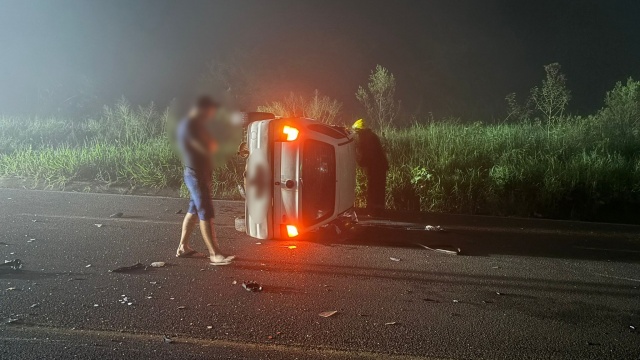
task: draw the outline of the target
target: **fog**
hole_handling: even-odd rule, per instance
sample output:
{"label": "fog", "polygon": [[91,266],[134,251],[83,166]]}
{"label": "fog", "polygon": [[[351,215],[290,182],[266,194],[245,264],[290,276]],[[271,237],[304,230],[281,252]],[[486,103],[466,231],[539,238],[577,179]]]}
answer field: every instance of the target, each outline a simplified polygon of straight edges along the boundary
{"label": "fog", "polygon": [[579,113],[590,111],[601,106],[604,94],[616,82],[631,76],[639,78],[640,41],[639,4],[634,1],[422,1],[206,1],[124,0],[106,1],[34,0],[28,1],[0,0],[0,113],[55,113],[81,94],[92,99],[97,107],[123,96],[136,105],[153,101],[163,105],[174,99],[188,99],[198,88],[199,81],[211,60],[234,63],[248,73],[253,86],[262,89],[248,102],[250,107],[280,98],[290,92],[308,93],[316,89],[343,102],[346,116],[357,115],[360,110],[353,94],[377,63],[385,66],[396,75],[404,112],[412,114],[462,115],[483,118],[501,117],[504,111],[504,96],[511,92],[525,93],[543,77],[543,65],[553,62],[562,64],[573,93],[572,111]]}

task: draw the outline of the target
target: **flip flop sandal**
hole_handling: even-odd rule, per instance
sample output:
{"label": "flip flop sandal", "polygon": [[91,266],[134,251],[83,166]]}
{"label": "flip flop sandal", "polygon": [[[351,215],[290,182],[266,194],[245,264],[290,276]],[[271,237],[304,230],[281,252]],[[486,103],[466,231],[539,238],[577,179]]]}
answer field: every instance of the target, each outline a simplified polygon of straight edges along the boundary
{"label": "flip flop sandal", "polygon": [[225,261],[221,262],[210,262],[209,265],[216,266],[222,266],[229,265],[233,262],[231,261]]}
{"label": "flip flop sandal", "polygon": [[228,265],[232,263],[232,260],[234,260],[236,256],[227,256],[229,257],[225,257],[222,261],[218,262],[210,262],[210,265],[215,266],[219,266]]}
{"label": "flip flop sandal", "polygon": [[200,253],[199,252],[194,250],[191,250],[180,254],[176,254],[176,257],[179,258],[201,258],[205,257],[205,255]]}

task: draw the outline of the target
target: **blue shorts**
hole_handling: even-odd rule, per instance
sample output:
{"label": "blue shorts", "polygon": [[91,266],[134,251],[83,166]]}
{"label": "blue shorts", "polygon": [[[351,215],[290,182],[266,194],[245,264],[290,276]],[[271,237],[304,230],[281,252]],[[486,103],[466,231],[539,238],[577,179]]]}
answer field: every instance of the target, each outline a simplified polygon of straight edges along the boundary
{"label": "blue shorts", "polygon": [[185,167],[184,174],[184,182],[190,193],[190,199],[188,213],[198,215],[200,220],[210,220],[214,218],[214,211],[211,188],[212,182],[212,171],[205,171],[195,170],[189,167]]}

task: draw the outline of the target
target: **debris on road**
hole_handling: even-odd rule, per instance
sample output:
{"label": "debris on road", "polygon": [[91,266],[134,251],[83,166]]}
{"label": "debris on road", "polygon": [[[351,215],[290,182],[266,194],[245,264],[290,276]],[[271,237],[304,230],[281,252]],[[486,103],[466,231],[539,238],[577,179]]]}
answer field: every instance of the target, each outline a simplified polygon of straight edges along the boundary
{"label": "debris on road", "polygon": [[19,259],[15,259],[13,260],[5,260],[4,264],[0,264],[0,270],[12,270],[16,271],[21,269],[23,265],[22,261]]}
{"label": "debris on road", "polygon": [[163,337],[163,342],[166,343],[172,343],[174,342],[169,336],[165,335]]}
{"label": "debris on road", "polygon": [[103,227],[103,224],[95,224],[93,225],[99,228]]}
{"label": "debris on road", "polygon": [[430,302],[438,303],[439,301],[434,299],[428,298],[423,298],[423,301]]}
{"label": "debris on road", "polygon": [[505,294],[497,291],[496,290],[496,295],[503,295]]}
{"label": "debris on road", "polygon": [[399,323],[394,321],[395,322],[388,322],[384,324],[385,326],[394,325],[399,325]]}
{"label": "debris on road", "polygon": [[325,311],[320,313],[319,312],[319,316],[324,317],[322,318],[327,318],[332,316],[338,313],[338,311]]}
{"label": "debris on road", "polygon": [[397,262],[401,261],[401,259],[392,257],[390,257],[390,260],[393,261]]}
{"label": "debris on road", "polygon": [[253,292],[259,292],[263,290],[262,286],[256,282],[243,282],[242,285],[243,288],[248,291]]}
{"label": "debris on road", "polygon": [[15,291],[20,290],[16,287],[10,287],[5,290],[7,291]]}
{"label": "debris on road", "polygon": [[182,310],[184,310],[188,308],[185,306],[178,306],[177,309]]}
{"label": "debris on road", "polygon": [[30,238],[27,242],[27,243],[31,243],[35,241],[37,239],[33,238],[31,240]]}
{"label": "debris on road", "polygon": [[440,226],[438,226],[426,225],[424,230],[427,231],[431,231],[446,232],[446,230]]}
{"label": "debris on road", "polygon": [[121,212],[119,212],[117,213],[112,214],[108,217],[113,218],[121,218],[124,214]]}
{"label": "debris on road", "polygon": [[208,330],[214,329],[212,328],[214,327],[210,325],[206,327]]}
{"label": "debris on road", "polygon": [[447,246],[429,247],[425,245],[417,243],[415,244],[417,245],[431,251],[437,252],[449,255],[458,255],[461,253],[461,249],[456,247]]}
{"label": "debris on road", "polygon": [[460,301],[456,299],[455,300],[454,298],[453,303],[459,303]]}
{"label": "debris on road", "polygon": [[8,324],[17,324],[21,322],[21,319],[17,318],[10,318],[5,322]]}
{"label": "debris on road", "polygon": [[149,265],[152,267],[157,268],[163,267],[167,264],[164,262],[153,262]]}
{"label": "debris on road", "polygon": [[124,273],[137,271],[146,269],[146,266],[141,263],[138,263],[131,266],[120,267],[111,271],[111,272],[120,273]]}
{"label": "debris on road", "polygon": [[127,297],[126,295],[121,295],[122,298],[119,301],[119,303],[128,305],[129,306],[133,305],[134,304],[132,300]]}
{"label": "debris on road", "polygon": [[629,328],[633,331],[635,331],[637,329],[634,325],[630,325]]}
{"label": "debris on road", "polygon": [[29,307],[31,308],[35,308],[39,307],[40,304],[38,303],[34,303],[36,304],[33,304]]}
{"label": "debris on road", "polygon": [[88,268],[92,266],[93,265],[89,264],[84,267]]}
{"label": "debris on road", "polygon": [[181,214],[184,212],[182,211],[184,210],[180,209],[176,211],[175,214]]}

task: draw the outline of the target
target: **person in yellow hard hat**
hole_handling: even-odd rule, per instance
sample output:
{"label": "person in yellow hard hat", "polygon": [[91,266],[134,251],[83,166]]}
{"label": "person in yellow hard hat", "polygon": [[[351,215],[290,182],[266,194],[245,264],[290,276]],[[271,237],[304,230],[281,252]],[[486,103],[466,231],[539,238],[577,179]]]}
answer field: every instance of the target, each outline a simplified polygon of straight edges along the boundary
{"label": "person in yellow hard hat", "polygon": [[367,180],[367,193],[366,197],[367,209],[371,215],[380,215],[384,212],[385,203],[386,176],[388,169],[388,163],[386,154],[379,138],[371,129],[367,128],[364,119],[359,119],[351,126],[356,135],[356,157],[358,165],[364,170]]}

